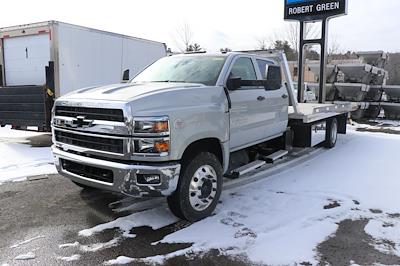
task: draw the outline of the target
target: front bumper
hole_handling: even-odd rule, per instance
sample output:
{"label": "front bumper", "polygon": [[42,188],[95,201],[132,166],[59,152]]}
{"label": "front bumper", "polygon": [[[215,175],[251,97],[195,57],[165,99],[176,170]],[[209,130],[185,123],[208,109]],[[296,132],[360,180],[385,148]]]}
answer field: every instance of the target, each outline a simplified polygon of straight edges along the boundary
{"label": "front bumper", "polygon": [[[52,149],[55,161],[56,168],[60,174],[76,182],[89,186],[122,193],[130,196],[139,197],[152,197],[169,196],[175,191],[177,186],[180,172],[180,163],[153,164],[155,165],[148,164],[144,165],[134,164],[127,164],[82,156],[77,154],[66,152],[53,145]],[[69,171],[64,168],[62,162],[64,160],[83,166],[93,167],[93,169],[104,169],[113,174],[112,182],[107,182],[98,180]],[[160,175],[160,182],[157,184],[139,184],[136,176],[141,174]]]}

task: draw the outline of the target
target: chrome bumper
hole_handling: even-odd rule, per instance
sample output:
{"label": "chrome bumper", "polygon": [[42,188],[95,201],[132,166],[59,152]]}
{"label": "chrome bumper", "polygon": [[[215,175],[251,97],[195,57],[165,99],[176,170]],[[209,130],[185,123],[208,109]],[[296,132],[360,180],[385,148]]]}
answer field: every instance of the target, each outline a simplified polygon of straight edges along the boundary
{"label": "chrome bumper", "polygon": [[[139,197],[149,197],[170,196],[176,189],[180,172],[180,164],[175,163],[173,164],[153,165],[149,164],[143,165],[126,164],[99,159],[91,158],[67,152],[60,149],[53,145],[52,149],[56,167],[60,174],[76,182],[89,186],[122,193],[130,196]],[[62,159],[82,165],[89,166],[112,171],[113,175],[113,182],[111,183],[98,180],[82,176],[78,174],[70,172],[63,168],[61,161]],[[160,176],[160,183],[154,185],[142,184],[138,184],[137,179],[137,174],[152,174]]]}

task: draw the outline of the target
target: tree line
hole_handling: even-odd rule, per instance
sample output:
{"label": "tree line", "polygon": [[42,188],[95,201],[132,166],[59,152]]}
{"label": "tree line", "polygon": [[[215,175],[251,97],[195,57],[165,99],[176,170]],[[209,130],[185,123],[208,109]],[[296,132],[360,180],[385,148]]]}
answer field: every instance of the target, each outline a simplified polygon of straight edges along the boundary
{"label": "tree line", "polygon": [[[272,49],[284,51],[289,61],[294,61],[298,59],[299,36],[299,23],[295,22],[287,23],[283,31],[280,31],[270,36],[255,38],[255,50],[267,50]],[[183,23],[176,29],[175,38],[176,45],[181,53],[190,52],[204,52],[206,49],[200,45],[200,43],[194,40],[194,34],[189,24],[187,23]],[[320,37],[320,28],[317,24],[311,23],[307,23],[304,30],[305,39],[315,39]],[[328,54],[330,55],[341,54],[340,50],[340,46],[337,40],[336,36],[330,36],[329,43]],[[319,49],[312,46],[305,46],[305,58],[312,60],[319,60]],[[232,49],[228,47],[221,47],[220,52],[224,53],[232,51]],[[172,51],[169,47],[167,52],[172,53]]]}

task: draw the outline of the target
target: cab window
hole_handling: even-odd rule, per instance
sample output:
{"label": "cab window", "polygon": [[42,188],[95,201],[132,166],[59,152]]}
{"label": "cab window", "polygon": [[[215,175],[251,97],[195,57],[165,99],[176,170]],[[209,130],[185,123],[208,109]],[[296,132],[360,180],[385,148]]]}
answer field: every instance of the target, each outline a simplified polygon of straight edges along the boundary
{"label": "cab window", "polygon": [[258,59],[256,59],[260,72],[262,76],[262,79],[266,79],[267,77],[268,66],[268,62],[264,60]]}
{"label": "cab window", "polygon": [[[253,62],[250,58],[246,57],[239,57],[235,62],[232,67],[231,72],[229,75],[229,78],[240,78],[243,80],[257,80],[257,76],[256,72],[254,68]],[[247,90],[258,89],[261,87],[257,86],[243,86],[239,88],[241,89],[239,90]]]}
{"label": "cab window", "polygon": [[238,59],[237,59],[233,65],[231,71],[230,76],[233,77],[237,77],[242,79],[243,80],[256,80],[257,78],[255,70],[251,58],[242,57]]}

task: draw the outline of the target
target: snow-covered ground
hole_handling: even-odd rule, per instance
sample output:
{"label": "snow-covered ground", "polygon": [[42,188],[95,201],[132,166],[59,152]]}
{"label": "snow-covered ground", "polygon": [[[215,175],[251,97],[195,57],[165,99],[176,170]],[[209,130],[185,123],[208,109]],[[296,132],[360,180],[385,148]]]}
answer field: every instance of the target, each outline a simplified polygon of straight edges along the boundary
{"label": "snow-covered ground", "polygon": [[400,121],[389,120],[383,119],[372,119],[367,122],[369,123],[361,123],[353,122],[350,128],[357,129],[375,131],[379,131],[385,130],[389,132],[391,131],[394,132],[399,132],[400,134]]}
{"label": "snow-covered ground", "polygon": [[[348,219],[371,219],[364,231],[376,239],[375,248],[389,254],[400,255],[400,214],[400,192],[400,176],[397,169],[400,146],[400,136],[380,133],[367,133],[350,130],[347,136],[341,136],[336,148],[324,152],[319,156],[305,163],[247,186],[226,191],[221,196],[222,203],[218,205],[215,215],[166,236],[160,243],[193,243],[192,247],[169,254],[141,259],[142,261],[160,263],[173,256],[203,253],[215,248],[228,255],[244,255],[252,262],[276,265],[283,265],[307,262],[317,265],[319,258],[316,249],[317,245],[325,240],[337,230],[339,222]],[[140,212],[79,232],[82,237],[100,233],[109,228],[119,228],[121,235],[114,240],[118,241],[123,237],[136,237],[130,233],[130,229],[138,226],[147,225],[155,229],[168,225],[177,221],[168,211],[166,205]],[[128,256],[121,256],[106,262],[106,264],[121,264],[139,260]],[[392,246],[382,239],[397,243]]]}
{"label": "snow-covered ground", "polygon": [[41,135],[42,133],[14,130],[9,127],[0,128],[0,184],[9,181],[18,181],[26,179],[26,177],[44,174],[57,173],[53,163],[53,159],[49,147],[32,147],[27,144],[22,144],[27,142],[27,138],[34,137]]}
{"label": "snow-covered ground", "polygon": [[[370,219],[364,231],[374,238],[373,247],[384,253],[400,256],[400,192],[400,177],[397,168],[399,162],[398,155],[400,148],[400,135],[355,131],[360,125],[351,126],[347,135],[340,135],[337,145],[334,149],[324,151],[315,158],[249,185],[224,191],[216,211],[215,215],[165,236],[160,242],[165,243],[193,243],[190,247],[173,253],[142,259],[130,258],[128,254],[121,254],[103,264],[122,264],[139,261],[160,263],[169,258],[180,255],[200,254],[217,248],[222,254],[244,256],[253,262],[272,265],[283,265],[307,262],[317,264],[320,258],[316,247],[336,232],[339,222],[348,219]],[[155,230],[179,221],[169,211],[166,205],[161,204],[151,209],[134,213],[107,223],[84,229],[77,233],[82,238],[100,234],[110,228],[116,228],[121,232],[108,242],[86,245],[80,242],[68,243],[60,243],[60,249],[79,247],[70,256],[58,258],[62,261],[79,261],[82,254],[112,248],[123,243],[124,239],[137,237],[130,230],[135,227],[148,226]],[[26,138],[26,133],[16,132],[9,129],[0,129],[0,150],[2,157],[0,164],[0,180],[16,180],[28,175],[55,172],[49,148],[34,148],[28,145],[9,141],[10,137],[18,139]],[[35,254],[22,254],[19,259],[33,259]],[[389,127],[399,127],[392,123]]]}

